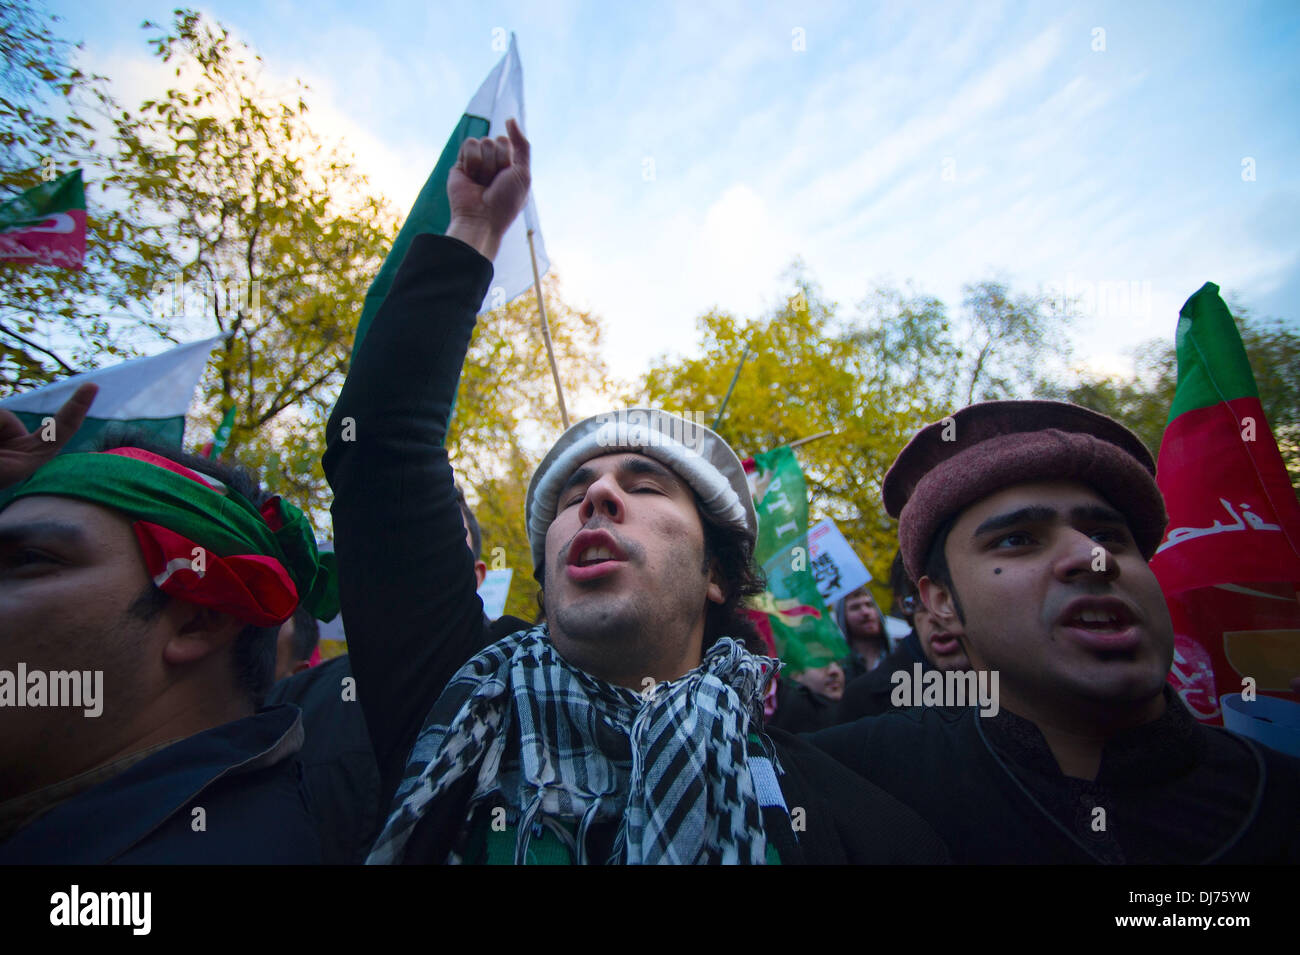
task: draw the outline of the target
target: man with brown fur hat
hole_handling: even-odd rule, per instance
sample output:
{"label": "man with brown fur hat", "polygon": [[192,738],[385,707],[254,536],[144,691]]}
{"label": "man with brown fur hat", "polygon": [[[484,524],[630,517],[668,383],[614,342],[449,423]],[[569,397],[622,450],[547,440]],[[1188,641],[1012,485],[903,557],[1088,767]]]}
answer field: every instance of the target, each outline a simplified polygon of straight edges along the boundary
{"label": "man with brown fur hat", "polygon": [[[897,458],[882,487],[887,511],[898,518],[902,555],[928,609],[1000,692],[994,706],[976,711],[953,692],[962,677],[946,673],[942,705],[919,706],[821,731],[812,741],[920,812],[948,843],[955,861],[973,863],[1092,863],[1294,862],[1300,860],[1300,762],[1238,736],[1199,724],[1165,683],[1173,653],[1173,626],[1149,562],[1164,534],[1166,515],[1150,455],[1136,437],[1110,418],[1067,403],[1005,400],[973,405],[920,431]],[[901,694],[909,702],[936,703],[918,692]]]}

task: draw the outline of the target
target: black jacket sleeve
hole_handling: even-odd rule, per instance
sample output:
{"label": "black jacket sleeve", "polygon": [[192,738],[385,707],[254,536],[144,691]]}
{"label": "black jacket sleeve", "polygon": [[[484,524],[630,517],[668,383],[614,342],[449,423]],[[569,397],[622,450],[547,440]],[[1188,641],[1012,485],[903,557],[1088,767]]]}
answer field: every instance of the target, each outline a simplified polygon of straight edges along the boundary
{"label": "black jacket sleeve", "polygon": [[343,616],[357,690],[380,770],[382,807],[388,807],[424,718],[452,675],[482,646],[483,613],[444,441],[456,390],[478,311],[492,276],[491,263],[464,242],[443,236],[416,236],[363,342],[355,349],[349,373],[328,424],[324,469],[335,495],[332,510]]}
{"label": "black jacket sleeve", "polygon": [[[791,817],[790,825],[799,827],[797,858],[808,864],[950,864],[949,849],[934,829],[911,808],[811,745],[807,737],[797,737],[779,729],[769,731],[785,772],[780,783]],[[775,830],[771,834],[780,849],[788,839],[789,834]]]}

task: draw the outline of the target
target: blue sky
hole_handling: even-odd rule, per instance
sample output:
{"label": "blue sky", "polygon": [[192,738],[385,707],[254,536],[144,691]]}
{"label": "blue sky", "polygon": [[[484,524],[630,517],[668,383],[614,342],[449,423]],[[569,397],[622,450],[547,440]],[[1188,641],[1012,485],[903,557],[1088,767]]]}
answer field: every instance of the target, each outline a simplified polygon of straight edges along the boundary
{"label": "blue sky", "polygon": [[[1129,347],[1173,332],[1179,306],[1208,279],[1255,312],[1300,320],[1300,3],[876,4],[577,3],[214,2],[199,6],[260,52],[272,78],[303,78],[319,132],[343,139],[376,186],[403,212],[409,207],[470,97],[502,53],[493,49],[493,30],[515,31],[523,64],[536,200],[548,251],[569,299],[604,318],[607,358],[616,374],[631,379],[660,351],[691,352],[697,315],[714,305],[747,316],[770,306],[785,289],[780,276],[797,255],[830,297],[849,309],[878,281],[909,282],[957,307],[963,283],[996,275],[1024,292],[1040,287],[1084,293],[1084,316],[1074,331],[1076,365],[1122,371]],[[88,65],[116,80],[119,99],[134,105],[166,80],[149,56],[140,21],[167,21],[174,2],[61,2],[49,2],[68,38],[84,41]]]}

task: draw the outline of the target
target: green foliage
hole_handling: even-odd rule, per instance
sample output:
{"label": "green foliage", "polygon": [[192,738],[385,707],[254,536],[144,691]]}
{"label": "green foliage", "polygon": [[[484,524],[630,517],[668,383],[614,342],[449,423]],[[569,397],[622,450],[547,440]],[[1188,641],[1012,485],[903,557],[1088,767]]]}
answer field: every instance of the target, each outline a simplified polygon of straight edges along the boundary
{"label": "green foliage", "polygon": [[962,352],[953,340],[953,332],[945,305],[938,299],[920,294],[910,287],[906,292],[886,285],[873,290],[858,306],[863,321],[849,333],[849,340],[864,350],[864,370],[868,387],[882,401],[906,401],[910,411],[927,415],[955,406],[956,396],[960,388],[960,364]]}
{"label": "green foliage", "polygon": [[[8,266],[0,295],[0,395],[157,349],[159,344],[225,333],[190,416],[192,445],[201,443],[230,405],[237,409],[227,453],[259,472],[264,484],[311,512],[320,533],[327,533],[328,490],[319,461],[324,422],[347,372],[352,336],[366,290],[396,232],[396,219],[349,162],[315,135],[306,122],[305,88],[286,98],[268,94],[258,58],[194,11],[178,11],[168,31],[146,22],[154,52],[183,80],[130,112],[109,97],[104,78],[84,75],[66,63],[68,50],[31,11],[0,0],[6,35],[0,116],[0,184],[17,191],[37,184],[45,167],[85,166],[88,189],[88,260],[84,272]],[[112,149],[97,148],[84,113],[112,129]],[[89,200],[95,185],[107,198],[103,206]],[[70,342],[66,354],[42,339]]]}
{"label": "green foliage", "polygon": [[1300,494],[1300,333],[1278,319],[1254,320],[1242,309],[1234,307],[1246,352],[1253,370],[1263,409],[1276,437],[1294,487]]}
{"label": "green foliage", "polygon": [[1005,285],[990,280],[965,286],[964,314],[954,323],[943,301],[914,291],[882,286],[871,291],[851,319],[841,318],[836,304],[825,300],[797,262],[791,271],[792,293],[783,305],[762,318],[742,320],[716,310],[700,317],[700,358],[664,357],[655,362],[642,385],[642,399],[669,412],[702,411],[711,423],[747,343],[752,348],[718,430],[743,456],[827,431],[833,435],[800,446],[796,452],[808,482],[811,524],[827,516],[834,520],[871,572],[876,600],[889,607],[888,572],[897,546],[896,523],[884,513],[881,494],[882,479],[900,450],[918,429],[972,400],[1022,396],[1040,384],[1039,375],[1024,370],[1041,368],[1047,351],[1061,352],[1065,318],[1043,297],[1012,294]]}
{"label": "green foliage", "polygon": [[[232,404],[237,414],[227,453],[258,470],[265,485],[305,508],[326,537],[329,494],[319,462],[324,424],[347,371],[351,341],[366,291],[396,233],[397,218],[349,161],[309,128],[305,87],[283,97],[269,93],[257,57],[195,11],[180,10],[167,28],[146,24],[154,54],[174,68],[177,82],[129,112],[112,100],[104,77],[85,74],[71,62],[74,48],[56,38],[50,19],[20,0],[0,0],[0,190],[12,195],[77,165],[85,169],[89,218],[86,269],[77,271],[0,264],[0,395],[219,331],[226,334],[191,415],[190,444],[199,445]],[[877,288],[847,318],[796,265],[787,300],[762,317],[742,319],[714,310],[700,317],[698,357],[660,356],[629,399],[713,422],[746,345],[751,349],[718,430],[744,456],[830,430],[796,451],[808,483],[811,521],[832,517],[872,571],[877,601],[888,607],[887,576],[896,545],[896,524],[883,513],[879,492],[885,472],[916,429],[974,400],[1039,395],[1075,401],[1122,420],[1157,452],[1177,378],[1172,341],[1151,342],[1140,351],[1134,376],[1049,380],[1048,357],[1063,355],[1066,316],[1041,296],[1017,295],[993,279],[965,286],[961,312],[953,318],[944,302],[911,289]],[[531,294],[480,319],[463,373],[447,448],[483,530],[483,558],[516,569],[506,612],[532,620],[538,609],[523,515],[527,481],[562,425]],[[1260,322],[1234,308],[1266,411],[1294,483],[1300,489],[1300,334],[1279,322]],[[542,283],[568,406],[612,390],[599,355],[600,321],[564,303],[554,273]]]}
{"label": "green foliage", "polygon": [[[880,479],[909,434],[933,411],[920,393],[907,391],[911,372],[888,360],[888,350],[910,335],[916,348],[931,354],[920,328],[935,317],[920,303],[911,302],[913,328],[896,333],[897,325],[851,328],[837,319],[835,304],[824,299],[819,289],[796,268],[791,296],[767,316],[743,321],[714,310],[700,317],[701,357],[687,359],[659,358],[644,379],[641,400],[672,413],[700,412],[711,425],[746,344],[752,348],[717,431],[744,457],[829,430],[833,435],[802,446],[795,451],[809,486],[810,524],[826,516],[833,518],[858,551],[877,582],[886,581],[895,546],[893,525],[880,506]],[[882,320],[902,300],[885,297],[878,303]]]}
{"label": "green foliage", "polygon": [[[145,23],[155,55],[173,67],[178,82],[129,112],[111,100],[101,77],[85,77],[62,64],[66,49],[33,14],[0,0],[6,73],[0,79],[0,134],[15,150],[0,153],[0,181],[18,191],[40,182],[42,158],[55,147],[87,168],[87,181],[116,197],[117,209],[92,209],[86,273],[16,270],[0,296],[0,395],[137,354],[101,305],[133,313],[131,329],[144,332],[144,342],[191,340],[221,332],[228,336],[216,353],[190,415],[190,445],[201,445],[232,404],[236,412],[227,454],[258,471],[265,486],[302,506],[327,537],[329,492],[319,463],[324,425],[348,368],[351,342],[366,291],[396,233],[397,220],[353,166],[309,129],[304,87],[287,97],[268,94],[259,56],[232,41],[227,30],[192,11],[178,11],[168,29]],[[532,295],[481,318],[464,370],[448,447],[483,529],[485,559],[493,563],[492,547],[504,547],[505,565],[516,569],[508,612],[530,618],[537,612],[522,511],[527,482],[561,423]],[[558,362],[570,401],[605,387],[597,318],[564,304],[554,273],[543,284]],[[115,151],[96,151],[80,126],[67,126],[68,109],[40,114],[14,100],[14,89],[30,98],[57,88],[60,97],[88,97],[112,132]],[[30,338],[48,332],[50,316],[60,316],[75,347],[65,360],[6,332]]]}
{"label": "green foliage", "polygon": [[126,215],[106,193],[107,155],[95,140],[96,123],[102,127],[117,110],[104,77],[81,72],[71,61],[77,48],[55,37],[52,27],[56,20],[19,1],[0,0],[0,195],[11,197],[79,166],[85,171],[88,217],[86,267],[76,270],[0,262],[0,397],[42,385],[72,373],[138,355],[136,344],[168,337],[166,326],[151,320],[141,290],[152,260],[162,250],[138,221]]}
{"label": "green foliage", "polygon": [[266,93],[259,57],[232,42],[227,31],[191,11],[178,11],[169,33],[150,23],[154,52],[188,82],[140,105],[138,112],[121,111],[114,122],[119,149],[108,181],[130,196],[129,214],[150,223],[167,251],[154,257],[143,277],[156,315],[193,338],[219,331],[227,336],[216,352],[191,421],[211,432],[228,406],[237,408],[227,453],[260,471],[266,485],[312,512],[321,534],[329,531],[323,517],[330,497],[319,461],[323,425],[348,369],[351,341],[365,292],[396,232],[396,219],[350,163],[325,143],[307,125],[304,87],[285,100]]}
{"label": "green foliage", "polygon": [[[665,356],[656,361],[642,383],[641,399],[670,412],[702,411],[711,423],[747,343],[751,349],[718,431],[744,456],[828,430],[834,435],[800,446],[796,452],[809,483],[811,522],[830,516],[871,570],[877,601],[888,607],[888,569],[896,547],[896,523],[884,514],[880,496],[883,477],[900,450],[919,428],[974,400],[1037,396],[1073,401],[1121,420],[1157,454],[1177,382],[1173,341],[1151,341],[1136,351],[1135,374],[1126,378],[1084,376],[1068,381],[1050,371],[1048,357],[1066,354],[1063,334],[1070,318],[1042,296],[1013,294],[1004,284],[989,280],[965,286],[962,320],[953,322],[943,302],[910,289],[876,288],[860,303],[856,317],[846,321],[796,266],[792,293],[785,304],[762,318],[743,320],[713,310],[700,318],[700,357],[688,359]],[[1259,323],[1234,307],[1266,411],[1294,483],[1300,487],[1300,335],[1280,322]]]}

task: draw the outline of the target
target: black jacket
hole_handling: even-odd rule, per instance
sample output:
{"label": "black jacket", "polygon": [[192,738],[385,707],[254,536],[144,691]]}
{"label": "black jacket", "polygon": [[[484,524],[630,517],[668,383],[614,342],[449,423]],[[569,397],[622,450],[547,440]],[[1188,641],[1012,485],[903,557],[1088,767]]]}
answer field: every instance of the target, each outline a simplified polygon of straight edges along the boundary
{"label": "black jacket", "polygon": [[995,717],[981,718],[976,708],[910,708],[830,728],[809,737],[810,741],[919,812],[941,834],[957,863],[1297,863],[1300,859],[1300,761],[1228,732],[1199,724],[1166,686],[1166,712],[1160,719],[1114,737],[1106,746],[1096,781],[1084,781],[1063,775],[1037,727],[1004,709]]}
{"label": "black jacket", "polygon": [[805,831],[794,833],[770,820],[766,830],[785,864],[939,864],[951,862],[949,851],[934,829],[921,820],[912,809],[817,750],[804,739],[774,727],[767,731],[785,771],[778,781],[794,822],[795,808],[804,808]]}
{"label": "black jacket", "polygon": [[357,695],[349,658],[346,654],[276,683],[268,695],[268,702],[290,702],[302,708],[305,737],[300,759],[322,850],[322,861],[327,864],[358,864],[363,862],[382,822],[379,800],[379,773]]}
{"label": "black jacket", "polygon": [[783,730],[789,733],[808,733],[837,724],[838,703],[793,680],[781,677],[778,684],[776,698],[776,709],[765,722],[766,726]]}
{"label": "black jacket", "polygon": [[[423,721],[453,674],[478,648],[482,614],[446,451],[442,446],[457,384],[478,310],[492,276],[491,264],[469,246],[449,237],[417,235],[364,341],[355,349],[352,365],[328,426],[324,468],[335,493],[333,512],[343,614],[361,703],[378,761],[384,805],[390,804]],[[789,807],[805,807],[806,826],[790,861],[942,861],[947,856],[933,832],[910,811],[796,739],[772,734],[787,772],[781,783]],[[426,816],[411,838],[417,861],[439,861],[466,821],[460,814],[441,821]],[[344,440],[343,426],[350,419],[352,440]]]}
{"label": "black jacket", "polygon": [[151,755],[96,786],[66,800],[21,829],[0,846],[0,864],[315,864],[322,860],[295,754],[302,742],[300,711],[292,705],[279,705],[185,738]]}
{"label": "black jacket", "polygon": [[[305,739],[299,756],[321,844],[324,864],[363,864],[387,816],[388,804],[381,802],[379,770],[352,674],[350,655],[345,654],[276,683],[268,694],[267,703],[291,702],[302,708]],[[490,623],[484,619],[480,649],[504,636],[529,626],[525,621],[507,615]]]}

